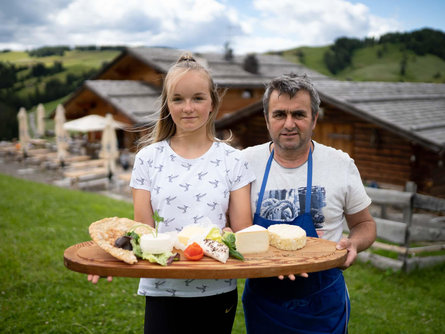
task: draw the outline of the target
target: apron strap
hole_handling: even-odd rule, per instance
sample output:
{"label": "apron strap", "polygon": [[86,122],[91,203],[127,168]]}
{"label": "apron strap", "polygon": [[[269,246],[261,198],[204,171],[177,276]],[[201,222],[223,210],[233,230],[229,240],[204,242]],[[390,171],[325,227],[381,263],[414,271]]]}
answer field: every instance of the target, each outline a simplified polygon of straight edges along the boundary
{"label": "apron strap", "polygon": [[308,159],[307,182],[306,192],[305,207],[305,213],[310,213],[311,211],[311,203],[312,183],[312,152],[311,147],[310,147]]}
{"label": "apron strap", "polygon": [[260,211],[263,198],[267,182],[270,169],[274,154],[274,150],[272,148],[266,167],[264,174],[261,188],[258,199],[255,213],[258,215],[260,215]]}

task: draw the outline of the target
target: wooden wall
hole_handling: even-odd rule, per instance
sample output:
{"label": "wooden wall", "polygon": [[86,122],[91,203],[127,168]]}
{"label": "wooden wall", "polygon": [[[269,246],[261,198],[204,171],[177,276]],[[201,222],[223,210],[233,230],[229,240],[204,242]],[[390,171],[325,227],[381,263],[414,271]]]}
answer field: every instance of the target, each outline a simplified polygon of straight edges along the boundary
{"label": "wooden wall", "polygon": [[256,113],[248,117],[244,118],[235,124],[231,125],[229,132],[229,128],[223,129],[218,132],[218,137],[225,139],[229,138],[230,132],[232,137],[231,144],[235,147],[242,149],[243,148],[252,146],[256,145],[270,141],[270,139],[263,114],[262,110],[258,110]]}
{"label": "wooden wall", "polygon": [[152,84],[158,87],[162,87],[163,75],[147,65],[138,59],[128,54],[123,56],[120,60],[112,65],[96,79],[107,80],[127,80],[144,81]]}
{"label": "wooden wall", "polygon": [[[250,89],[249,90],[238,88],[230,88],[226,90],[226,91],[222,99],[222,101],[218,115],[218,119],[223,117],[225,115],[235,111],[240,110],[261,100],[264,92],[264,88]],[[251,97],[246,97],[248,93]]]}

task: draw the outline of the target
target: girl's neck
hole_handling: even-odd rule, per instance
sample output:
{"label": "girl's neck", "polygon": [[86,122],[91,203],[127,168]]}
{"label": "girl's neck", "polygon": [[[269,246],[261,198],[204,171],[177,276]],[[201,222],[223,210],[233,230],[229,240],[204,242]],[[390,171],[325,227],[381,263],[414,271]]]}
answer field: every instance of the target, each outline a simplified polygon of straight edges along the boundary
{"label": "girl's neck", "polygon": [[207,134],[198,136],[194,135],[180,134],[176,134],[170,138],[170,146],[172,150],[180,156],[187,159],[193,159],[197,158],[201,156],[209,150],[213,143],[213,141],[208,138]]}

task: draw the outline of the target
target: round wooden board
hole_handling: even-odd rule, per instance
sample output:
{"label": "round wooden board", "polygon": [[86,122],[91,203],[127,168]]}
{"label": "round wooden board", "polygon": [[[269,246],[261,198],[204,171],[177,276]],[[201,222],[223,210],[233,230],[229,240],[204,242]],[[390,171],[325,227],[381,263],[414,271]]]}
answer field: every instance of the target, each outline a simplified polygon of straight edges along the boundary
{"label": "round wooden board", "polygon": [[245,255],[245,262],[231,258],[224,264],[206,256],[198,261],[187,261],[180,250],[181,259],[168,266],[153,264],[145,260],[140,260],[135,264],[131,265],[117,259],[104,251],[92,241],[80,243],[67,248],[64,253],[64,264],[68,269],[78,272],[103,276],[162,278],[218,279],[229,278],[247,278],[274,277],[281,275],[296,274],[306,272],[314,272],[337,267],[343,264],[346,258],[347,250],[336,250],[334,242],[321,239],[308,237],[305,248],[295,251],[283,251],[270,246],[268,252]]}

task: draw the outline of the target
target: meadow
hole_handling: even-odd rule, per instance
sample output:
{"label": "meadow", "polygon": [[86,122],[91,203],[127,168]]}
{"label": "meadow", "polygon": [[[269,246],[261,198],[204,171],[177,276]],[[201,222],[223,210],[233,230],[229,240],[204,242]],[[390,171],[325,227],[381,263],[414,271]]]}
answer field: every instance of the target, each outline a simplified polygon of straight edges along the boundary
{"label": "meadow", "polygon": [[[86,275],[70,271],[63,266],[63,251],[73,244],[89,240],[88,227],[90,223],[105,217],[117,216],[132,218],[132,204],[115,200],[98,194],[76,191],[19,179],[0,173],[0,333],[143,333],[144,298],[136,295],[138,279],[115,277],[111,283],[102,280],[95,286],[87,281]],[[444,311],[445,303],[445,265],[408,273],[377,270],[368,264],[358,263],[345,272],[352,305],[349,333],[445,333]],[[242,306],[239,301],[233,333],[245,333]],[[240,299],[245,280],[239,279],[238,286]]]}

